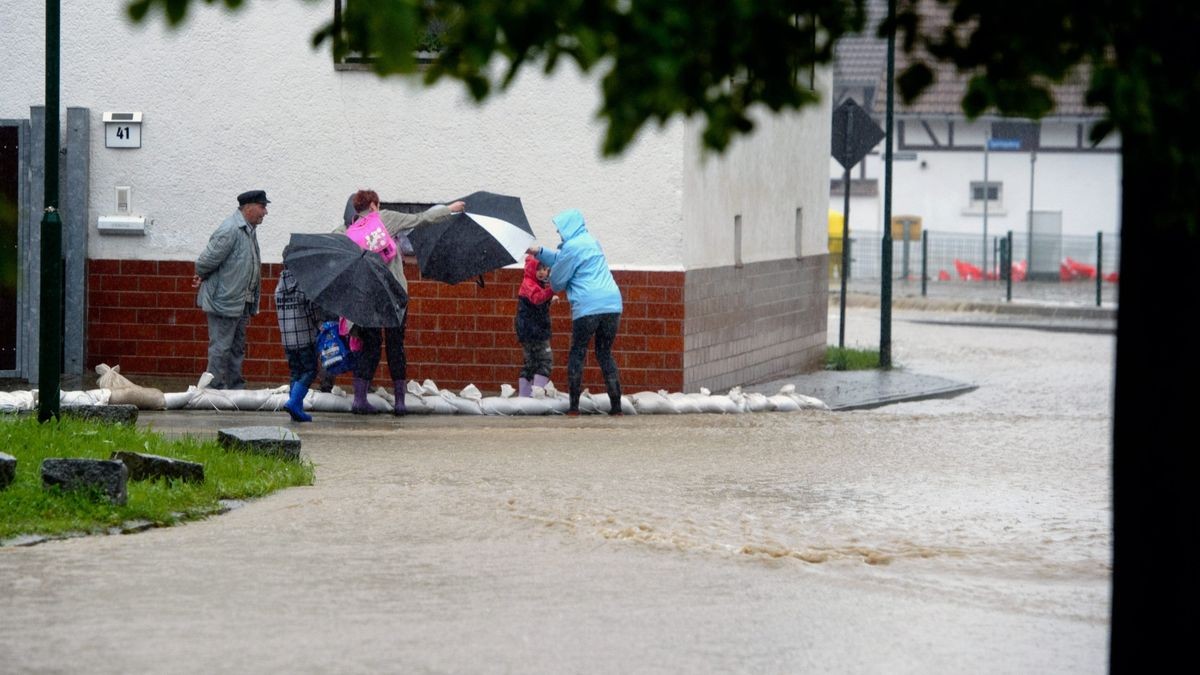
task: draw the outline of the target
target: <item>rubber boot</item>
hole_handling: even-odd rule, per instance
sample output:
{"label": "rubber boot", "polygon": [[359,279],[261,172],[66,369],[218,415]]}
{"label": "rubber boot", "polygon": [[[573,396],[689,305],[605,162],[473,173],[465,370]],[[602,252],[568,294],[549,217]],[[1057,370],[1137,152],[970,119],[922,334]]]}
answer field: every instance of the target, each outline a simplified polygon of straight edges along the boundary
{"label": "rubber boot", "polygon": [[532,393],[531,384],[529,380],[523,377],[520,377],[518,383],[518,397],[530,397]]}
{"label": "rubber boot", "polygon": [[367,393],[369,385],[369,381],[355,377],[353,381],[354,398],[352,404],[351,412],[354,414],[375,414],[376,410],[367,402]]}
{"label": "rubber boot", "polygon": [[304,399],[309,390],[307,384],[301,381],[292,382],[288,401],[282,406],[289,414],[292,420],[298,422],[312,422],[312,417],[304,411]]}
{"label": "rubber boot", "polygon": [[544,389],[545,387],[550,381],[549,377],[541,375],[535,375],[532,384],[533,387],[540,387]]}
{"label": "rubber boot", "polygon": [[621,388],[619,380],[616,376],[606,377],[606,388],[609,396],[610,404],[610,410],[609,415],[614,416],[622,416],[623,412],[621,400]]}
{"label": "rubber boot", "polygon": [[397,380],[393,382],[393,390],[395,399],[393,409],[393,415],[400,417],[406,415],[407,411],[405,399],[406,392],[405,387],[405,382],[402,380]]}
{"label": "rubber boot", "polygon": [[566,414],[569,416],[576,416],[580,415],[579,406],[582,390],[582,373],[578,376],[568,376],[569,394],[569,407]]}

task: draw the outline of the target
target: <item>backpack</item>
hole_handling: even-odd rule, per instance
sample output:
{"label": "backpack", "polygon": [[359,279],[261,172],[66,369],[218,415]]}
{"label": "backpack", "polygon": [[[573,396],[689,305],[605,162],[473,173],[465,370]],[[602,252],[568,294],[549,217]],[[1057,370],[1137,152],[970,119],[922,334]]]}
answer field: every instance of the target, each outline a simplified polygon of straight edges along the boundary
{"label": "backpack", "polygon": [[319,358],[322,366],[327,373],[335,375],[353,370],[355,363],[355,355],[338,333],[338,321],[327,321],[322,323],[317,337],[316,344]]}

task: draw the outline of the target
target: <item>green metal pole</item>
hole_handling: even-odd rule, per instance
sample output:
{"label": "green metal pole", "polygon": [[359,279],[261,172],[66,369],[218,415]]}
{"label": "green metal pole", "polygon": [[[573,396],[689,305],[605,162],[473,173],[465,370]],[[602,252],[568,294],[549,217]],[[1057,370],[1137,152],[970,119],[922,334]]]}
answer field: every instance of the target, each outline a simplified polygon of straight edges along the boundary
{"label": "green metal pole", "polygon": [[1008,230],[1006,241],[1007,254],[1006,269],[1007,274],[1006,293],[1006,301],[1011,303],[1012,297],[1012,261],[1014,256],[1013,249],[1013,235],[1012,230]]}
{"label": "green metal pole", "polygon": [[892,27],[888,34],[887,61],[887,90],[885,131],[886,135],[885,158],[885,173],[882,258],[881,317],[880,350],[879,366],[883,369],[890,369],[892,365],[891,350],[892,255],[891,216],[892,206],[893,122],[894,101],[895,29],[893,24],[896,8],[896,0],[888,0],[888,23]]}
{"label": "green metal pole", "polygon": [[1100,307],[1102,303],[1103,259],[1103,249],[1102,232],[1097,232],[1097,253],[1096,276],[1096,306]]}
{"label": "green metal pole", "polygon": [[922,253],[921,276],[921,293],[922,297],[927,297],[928,266],[928,230],[922,230]]}
{"label": "green metal pole", "polygon": [[58,209],[59,193],[60,47],[60,0],[47,0],[46,9],[45,135],[44,213],[41,222],[41,255],[39,349],[39,397],[38,418],[41,423],[58,417],[61,369],[62,331],[61,305],[62,295],[62,222]]}

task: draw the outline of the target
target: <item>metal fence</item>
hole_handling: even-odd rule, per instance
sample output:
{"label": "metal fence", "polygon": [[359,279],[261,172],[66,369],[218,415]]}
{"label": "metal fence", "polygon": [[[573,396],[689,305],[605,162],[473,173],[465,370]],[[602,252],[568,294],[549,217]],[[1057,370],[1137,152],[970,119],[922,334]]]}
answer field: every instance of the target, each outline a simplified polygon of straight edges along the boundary
{"label": "metal fence", "polygon": [[[926,230],[923,239],[893,240],[892,275],[897,293],[933,297],[1007,299],[1006,271],[1013,275],[1012,296],[1014,300],[1032,300],[1095,305],[1099,304],[1115,306],[1119,276],[1119,237],[1107,232],[1092,236],[1035,236],[1032,240],[1025,234],[1012,233],[1011,244],[1013,255],[1006,259],[1007,235],[989,237],[985,259],[983,236]],[[851,236],[849,280],[856,291],[881,282],[882,237],[878,232]],[[840,255],[840,241],[831,240],[830,288],[835,291],[841,265],[831,258]]]}

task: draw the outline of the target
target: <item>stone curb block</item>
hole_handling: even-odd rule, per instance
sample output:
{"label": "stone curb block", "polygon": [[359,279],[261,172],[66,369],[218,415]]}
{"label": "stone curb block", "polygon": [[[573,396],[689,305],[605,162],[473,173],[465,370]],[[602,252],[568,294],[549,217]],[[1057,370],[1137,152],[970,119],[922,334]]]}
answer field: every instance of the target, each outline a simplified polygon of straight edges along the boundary
{"label": "stone curb block", "polygon": [[155,455],[125,451],[114,451],[109,459],[122,461],[129,470],[129,479],[137,481],[158,479],[177,480],[196,482],[204,482],[204,469],[203,464]]}
{"label": "stone curb block", "polygon": [[122,505],[127,503],[128,496],[127,491],[128,469],[123,462],[110,460],[52,458],[43,460],[41,470],[43,485],[47,487],[56,485],[68,490],[93,487],[98,488],[113,504]]}
{"label": "stone curb block", "polygon": [[218,431],[218,441],[224,448],[257,454],[277,456],[294,461],[300,461],[301,440],[295,433],[284,427],[257,426],[223,429]]}
{"label": "stone curb block", "polygon": [[[61,417],[102,422],[102,423],[135,425],[138,418],[138,408],[130,404],[120,404],[116,405],[62,406],[59,411]],[[18,416],[37,415],[38,409],[17,411]]]}

